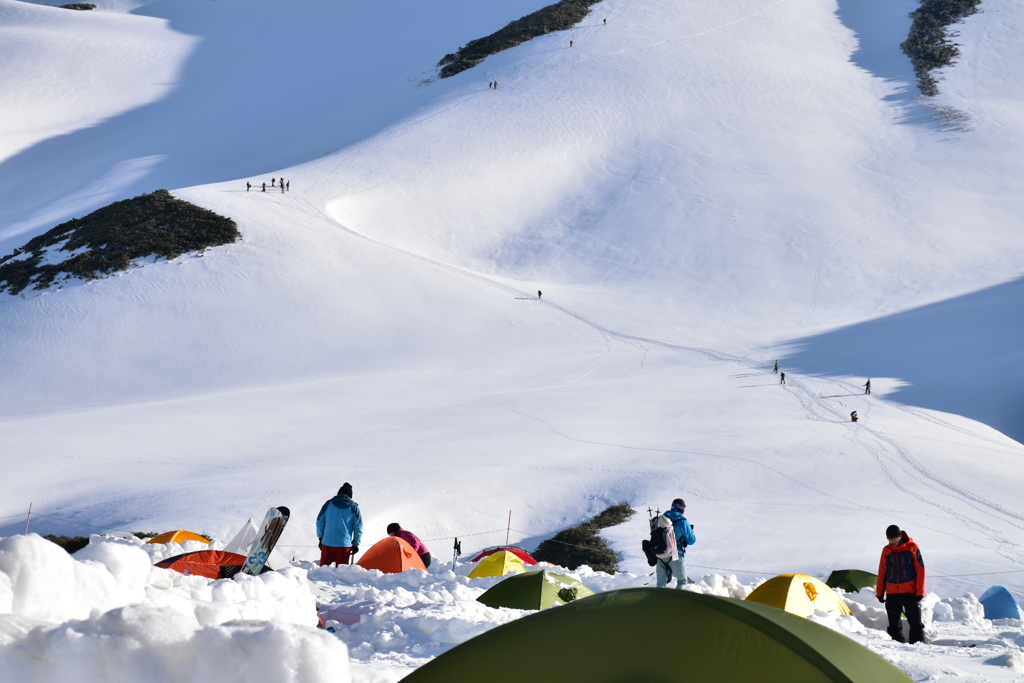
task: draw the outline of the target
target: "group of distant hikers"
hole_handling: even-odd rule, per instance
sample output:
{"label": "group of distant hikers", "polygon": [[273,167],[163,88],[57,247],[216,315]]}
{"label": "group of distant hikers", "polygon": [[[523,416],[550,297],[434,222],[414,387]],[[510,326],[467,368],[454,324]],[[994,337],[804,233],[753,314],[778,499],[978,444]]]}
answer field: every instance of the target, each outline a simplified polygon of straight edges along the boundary
{"label": "group of distant hikers", "polygon": [[[774,360],[774,368],[773,372],[776,374],[780,374],[780,384],[786,384],[786,375],[784,371],[780,373],[778,360]],[[871,395],[871,381],[869,377],[864,385],[866,395]],[[852,422],[857,422],[859,418],[857,411],[853,410],[850,415]]]}
{"label": "group of distant hikers", "polygon": [[[286,182],[284,178],[272,178],[271,184],[271,188],[279,187],[282,193],[290,190],[290,180]],[[262,184],[262,192],[267,192],[267,185],[264,181]],[[246,191],[249,192],[252,186],[250,182],[246,182]]]}
{"label": "group of distant hikers", "polygon": [[[920,603],[925,594],[925,568],[919,546],[895,524],[886,529],[887,544],[882,550],[876,587],[876,598],[885,605],[889,623],[888,633],[894,641],[904,642],[901,617],[906,614],[910,629],[908,643],[915,644],[924,640]],[[685,564],[686,549],[697,541],[693,527],[684,514],[686,506],[682,497],[672,500],[670,509],[650,520],[651,536],[642,544],[649,563],[656,568],[656,586],[665,587],[674,579],[676,589],[683,589],[691,581],[687,576]],[[353,500],[353,486],[347,482],[340,487],[337,495],[326,501],[317,516],[316,525],[321,566],[349,564],[359,551],[363,528],[360,506]],[[428,568],[432,559],[428,548],[415,534],[402,528],[399,523],[390,523],[387,528],[388,535],[406,540]]]}

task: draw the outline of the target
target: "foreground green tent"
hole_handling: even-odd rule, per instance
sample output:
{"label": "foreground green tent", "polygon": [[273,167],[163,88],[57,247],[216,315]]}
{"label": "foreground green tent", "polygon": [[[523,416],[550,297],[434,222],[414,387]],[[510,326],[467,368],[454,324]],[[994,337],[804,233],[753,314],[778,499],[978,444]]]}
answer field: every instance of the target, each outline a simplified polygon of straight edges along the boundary
{"label": "foreground green tent", "polygon": [[668,589],[636,588],[602,593],[530,615],[477,636],[433,660],[403,679],[403,683],[443,683],[483,679],[490,683],[522,683],[524,677],[540,682],[586,681],[590,683],[673,683],[677,682],[710,683],[909,683],[912,679],[884,659],[842,634],[773,607],[751,602]]}
{"label": "foreground green tent", "polygon": [[528,610],[536,610],[545,609],[555,605],[563,605],[576,599],[594,595],[593,591],[583,583],[569,576],[544,569],[512,576],[495,585],[476,599],[489,607],[504,607]]}
{"label": "foreground green tent", "polygon": [[847,592],[857,592],[865,587],[876,588],[878,575],[866,571],[853,569],[832,571],[825,584],[832,588],[839,588]]}

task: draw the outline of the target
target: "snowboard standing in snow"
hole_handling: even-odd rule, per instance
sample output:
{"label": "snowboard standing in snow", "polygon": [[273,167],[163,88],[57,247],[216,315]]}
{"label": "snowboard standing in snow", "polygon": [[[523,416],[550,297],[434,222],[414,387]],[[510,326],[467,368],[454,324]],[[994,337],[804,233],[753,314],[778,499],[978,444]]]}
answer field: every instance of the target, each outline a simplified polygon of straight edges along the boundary
{"label": "snowboard standing in snow", "polygon": [[267,562],[270,553],[276,544],[290,516],[290,512],[287,507],[281,506],[270,509],[264,519],[258,536],[251,544],[242,572],[255,576],[260,574]]}

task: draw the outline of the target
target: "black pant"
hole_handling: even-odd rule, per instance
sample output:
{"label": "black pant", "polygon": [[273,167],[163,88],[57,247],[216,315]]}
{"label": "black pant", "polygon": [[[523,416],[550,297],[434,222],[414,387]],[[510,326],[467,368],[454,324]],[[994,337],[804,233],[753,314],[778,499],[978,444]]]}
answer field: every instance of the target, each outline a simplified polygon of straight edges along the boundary
{"label": "black pant", "polygon": [[432,562],[432,558],[430,552],[420,555],[420,557],[423,562],[425,566],[429,568]]}
{"label": "black pant", "polygon": [[887,595],[885,605],[890,626],[888,632],[893,639],[899,642],[905,642],[902,630],[901,615],[905,613],[910,627],[909,643],[913,644],[924,640],[920,606],[918,597],[911,593],[899,593]]}

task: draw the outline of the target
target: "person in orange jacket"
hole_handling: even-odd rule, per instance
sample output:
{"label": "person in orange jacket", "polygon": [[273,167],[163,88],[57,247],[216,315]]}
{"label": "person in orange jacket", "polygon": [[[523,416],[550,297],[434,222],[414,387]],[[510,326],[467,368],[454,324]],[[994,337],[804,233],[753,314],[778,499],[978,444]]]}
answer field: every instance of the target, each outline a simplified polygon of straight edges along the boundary
{"label": "person in orange jacket", "polygon": [[926,577],[925,568],[919,547],[907,534],[896,525],[890,525],[885,532],[889,543],[883,548],[879,565],[876,598],[885,605],[889,623],[888,632],[892,639],[902,643],[906,642],[903,637],[901,617],[905,612],[910,627],[909,644],[925,641],[921,616],[920,602],[925,594]]}

